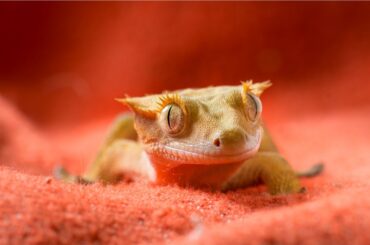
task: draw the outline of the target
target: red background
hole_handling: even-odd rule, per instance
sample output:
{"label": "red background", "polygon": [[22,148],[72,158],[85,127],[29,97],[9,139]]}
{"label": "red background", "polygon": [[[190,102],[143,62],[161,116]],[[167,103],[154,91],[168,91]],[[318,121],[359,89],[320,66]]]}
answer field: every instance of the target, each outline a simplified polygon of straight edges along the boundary
{"label": "red background", "polygon": [[[94,117],[111,116],[122,108],[112,100],[125,94],[137,95],[187,87],[223,84],[238,84],[240,80],[251,79],[257,81],[271,79],[275,86],[266,99],[267,104],[281,91],[292,90],[304,94],[309,90],[312,104],[320,100],[314,109],[333,108],[349,105],[362,105],[367,94],[363,86],[367,87],[370,31],[370,6],[366,3],[179,3],[52,3],[25,4],[21,3],[3,4],[0,9],[0,90],[34,120],[41,123],[76,122]],[[337,97],[345,94],[351,98],[344,101],[335,99],[339,104],[332,105],[327,97]],[[338,94],[333,92],[338,85],[342,92]],[[279,106],[295,107],[283,103]],[[338,77],[338,71],[345,73]],[[352,90],[349,96],[346,90]]]}
{"label": "red background", "polygon": [[[0,3],[0,244],[65,244],[80,243],[125,244],[176,242],[180,244],[274,244],[353,244],[363,245],[370,244],[370,198],[369,194],[370,158],[369,146],[370,132],[370,3],[303,2],[297,3],[101,3],[56,3]],[[264,80],[271,79],[274,85],[262,96],[265,120],[281,151],[295,169],[303,169],[321,160],[326,164],[323,175],[301,182],[308,189],[306,194],[271,197],[262,186],[241,189],[225,193],[180,188],[176,186],[149,186],[143,179],[125,180],[116,185],[105,186],[99,183],[87,186],[64,184],[52,178],[52,169],[61,163],[74,173],[81,173],[94,157],[114,116],[125,109],[112,99],[127,94],[136,96],[174,89],[223,84],[236,84],[245,79]]]}

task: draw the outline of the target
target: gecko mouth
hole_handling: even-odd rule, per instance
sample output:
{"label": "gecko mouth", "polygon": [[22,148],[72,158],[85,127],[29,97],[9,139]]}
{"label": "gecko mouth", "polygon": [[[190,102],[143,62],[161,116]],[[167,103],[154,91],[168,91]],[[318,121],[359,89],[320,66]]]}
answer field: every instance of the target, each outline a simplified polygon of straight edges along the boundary
{"label": "gecko mouth", "polygon": [[164,163],[187,164],[220,164],[235,163],[244,161],[254,156],[257,152],[259,148],[261,142],[261,138],[259,134],[252,141],[245,145],[241,146],[242,149],[235,151],[225,151],[224,149],[220,149],[208,143],[200,144],[195,145],[178,142],[172,142],[172,144],[166,145],[161,145],[157,143],[148,145],[146,147],[146,151],[150,159]]}

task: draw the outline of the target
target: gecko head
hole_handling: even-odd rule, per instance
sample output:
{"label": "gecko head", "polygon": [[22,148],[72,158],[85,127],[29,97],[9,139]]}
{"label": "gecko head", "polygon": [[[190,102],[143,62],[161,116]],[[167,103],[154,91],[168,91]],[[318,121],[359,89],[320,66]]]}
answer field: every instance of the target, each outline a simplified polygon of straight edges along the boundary
{"label": "gecko head", "polygon": [[199,89],[188,89],[143,97],[119,99],[119,101],[128,105],[135,114],[135,126],[141,143],[152,162],[157,162],[169,164],[219,164],[236,163],[244,161],[251,157],[258,151],[263,133],[261,123],[262,104],[259,97],[266,88],[270,86],[271,82],[255,83],[249,81],[237,86],[226,86],[210,87]]}

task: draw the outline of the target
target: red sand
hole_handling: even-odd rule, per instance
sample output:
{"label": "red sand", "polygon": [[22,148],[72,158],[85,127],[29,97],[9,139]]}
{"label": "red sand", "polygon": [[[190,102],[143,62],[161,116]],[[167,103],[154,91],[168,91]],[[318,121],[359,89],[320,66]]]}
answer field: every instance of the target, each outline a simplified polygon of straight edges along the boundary
{"label": "red sand", "polygon": [[[5,5],[0,10],[0,26],[19,31],[16,37],[1,35],[0,82],[0,244],[70,244],[74,243],[155,244],[370,244],[370,197],[368,193],[370,185],[370,94],[369,77],[370,57],[369,4],[305,4],[306,9],[296,4],[276,5],[272,4],[190,5],[126,4],[104,6],[95,3],[88,7],[67,5]],[[53,179],[51,174],[54,166],[61,163],[75,173],[82,172],[94,156],[109,123],[120,109],[111,99],[126,93],[143,94],[164,89],[227,83],[250,77],[258,79],[272,78],[274,85],[263,97],[266,122],[280,149],[296,169],[303,169],[321,160],[326,166],[325,172],[317,178],[301,180],[308,190],[305,194],[282,196],[271,196],[260,186],[223,193],[180,188],[176,186],[151,186],[139,177],[124,180],[116,185],[105,186],[98,184],[87,186],[65,184]],[[279,62],[262,58],[255,59],[255,51],[273,47],[280,52]],[[29,42],[27,47],[17,45],[23,36]],[[166,26],[169,20],[173,21],[173,26]],[[128,60],[119,58],[122,52]],[[92,22],[77,22],[86,19]]]}

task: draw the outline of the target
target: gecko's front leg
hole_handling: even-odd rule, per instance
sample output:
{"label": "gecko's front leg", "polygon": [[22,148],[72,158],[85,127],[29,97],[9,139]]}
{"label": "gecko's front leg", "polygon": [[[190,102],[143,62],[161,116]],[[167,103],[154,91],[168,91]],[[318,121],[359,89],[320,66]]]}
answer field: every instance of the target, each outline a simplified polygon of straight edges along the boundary
{"label": "gecko's front leg", "polygon": [[228,190],[245,187],[260,183],[266,184],[270,193],[273,194],[294,193],[301,192],[305,189],[299,185],[299,177],[313,177],[319,174],[323,169],[323,164],[317,164],[305,171],[301,172],[295,172],[288,163],[281,155],[278,151],[267,128],[263,127],[264,131],[259,151],[254,157],[244,162],[234,175],[223,185],[222,190]]}
{"label": "gecko's front leg", "polygon": [[147,164],[143,158],[142,160],[142,149],[140,145],[136,140],[137,134],[134,128],[133,121],[134,119],[132,114],[128,113],[118,116],[110,130],[97,156],[85,173],[81,176],[77,176],[70,174],[62,167],[55,168],[55,176],[59,179],[61,179],[67,182],[88,184],[97,181],[102,181],[106,183],[112,183],[117,181],[123,172],[139,172],[140,174],[149,172]]}
{"label": "gecko's front leg", "polygon": [[267,185],[269,193],[274,194],[278,194],[297,193],[304,190],[300,184],[297,175],[284,158],[278,152],[259,152],[252,158],[246,161],[240,168],[223,186],[223,190],[228,190],[243,187],[250,186],[254,184],[263,183]]}
{"label": "gecko's front leg", "polygon": [[109,147],[107,147],[97,161],[93,163],[83,175],[83,179],[89,181],[93,182],[97,181],[101,181],[105,183],[115,183],[121,178],[124,173],[137,173],[143,175],[147,175],[148,171],[145,160],[142,155],[143,154],[142,147],[137,142],[123,139],[114,141]]}

